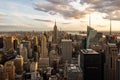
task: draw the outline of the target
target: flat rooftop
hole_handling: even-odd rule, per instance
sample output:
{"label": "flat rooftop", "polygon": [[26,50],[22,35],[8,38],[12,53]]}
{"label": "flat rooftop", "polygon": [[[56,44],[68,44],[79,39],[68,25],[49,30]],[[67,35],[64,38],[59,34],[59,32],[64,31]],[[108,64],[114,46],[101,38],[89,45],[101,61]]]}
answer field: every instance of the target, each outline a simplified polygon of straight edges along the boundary
{"label": "flat rooftop", "polygon": [[86,54],[99,54],[99,53],[92,49],[84,49],[80,51],[83,53]]}

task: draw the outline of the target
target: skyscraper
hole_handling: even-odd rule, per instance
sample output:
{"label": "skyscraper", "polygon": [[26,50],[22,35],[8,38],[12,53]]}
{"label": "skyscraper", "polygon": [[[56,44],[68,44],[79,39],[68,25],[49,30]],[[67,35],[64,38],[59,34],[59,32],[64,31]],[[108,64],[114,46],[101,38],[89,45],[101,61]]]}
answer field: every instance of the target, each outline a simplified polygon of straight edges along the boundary
{"label": "skyscraper", "polygon": [[23,41],[20,43],[23,44],[23,45],[27,50],[28,55],[27,53],[29,59],[30,57],[31,59],[32,54],[30,52],[31,48],[31,44],[30,41]]}
{"label": "skyscraper", "polygon": [[88,26],[87,27],[87,45],[86,45],[88,50],[89,49],[90,49],[92,45],[94,42],[95,37],[97,33],[97,31],[92,28]]}
{"label": "skyscraper", "polygon": [[120,59],[119,57],[116,61],[116,80],[120,80]]}
{"label": "skyscraper", "polygon": [[22,44],[20,44],[20,54],[23,58],[23,61],[26,62],[28,61],[28,57],[27,48],[22,46],[24,45]]}
{"label": "skyscraper", "polygon": [[18,42],[18,40],[16,39],[13,41],[14,49],[17,50]]}
{"label": "skyscraper", "polygon": [[101,68],[101,55],[97,52],[91,49],[86,49],[88,50],[81,50],[81,57],[80,55],[81,59],[80,57],[81,61],[80,59],[81,64],[80,62],[81,68],[83,71],[84,80],[102,80],[102,74],[104,73],[101,73],[102,68],[101,70],[102,66]]}
{"label": "skyscraper", "polygon": [[105,57],[105,67],[104,65],[105,69],[104,68],[105,72],[103,73],[105,73],[104,77],[105,75],[105,80],[116,80],[116,71],[115,73],[116,69],[116,60],[118,53],[118,49],[116,45],[117,44],[109,44],[106,46]]}
{"label": "skyscraper", "polygon": [[41,53],[40,57],[48,57],[48,53],[47,46],[46,37],[43,35],[41,35]]}
{"label": "skyscraper", "polygon": [[62,56],[64,62],[67,61],[69,62],[67,63],[70,63],[72,59],[72,40],[62,39],[61,44]]}
{"label": "skyscraper", "polygon": [[56,22],[55,22],[53,34],[53,38],[54,36],[53,41],[55,43],[57,43],[58,36],[58,32]]}
{"label": "skyscraper", "polygon": [[14,47],[13,43],[14,37],[13,36],[9,36],[5,38],[5,47],[4,45],[5,49],[6,50],[14,49]]}
{"label": "skyscraper", "polygon": [[14,61],[15,69],[16,67],[15,71],[17,75],[18,74],[21,75],[23,71],[23,57],[21,55],[17,55]]}
{"label": "skyscraper", "polygon": [[14,62],[13,61],[9,61],[5,63],[4,68],[4,75],[5,73],[4,77],[5,75],[4,80],[15,80],[15,69]]}

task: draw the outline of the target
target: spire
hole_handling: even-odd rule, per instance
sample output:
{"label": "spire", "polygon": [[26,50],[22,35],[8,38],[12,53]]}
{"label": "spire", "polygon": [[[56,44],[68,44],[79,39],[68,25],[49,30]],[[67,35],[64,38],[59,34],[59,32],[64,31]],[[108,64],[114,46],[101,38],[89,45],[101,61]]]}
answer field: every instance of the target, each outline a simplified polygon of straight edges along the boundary
{"label": "spire", "polygon": [[56,19],[55,21],[55,27],[56,25]]}
{"label": "spire", "polygon": [[55,19],[55,23],[54,27],[58,27],[56,25],[56,21]]}
{"label": "spire", "polygon": [[111,14],[110,16],[110,36],[112,33],[112,27],[111,18]]}
{"label": "spire", "polygon": [[54,29],[57,29],[56,20],[55,21]]}

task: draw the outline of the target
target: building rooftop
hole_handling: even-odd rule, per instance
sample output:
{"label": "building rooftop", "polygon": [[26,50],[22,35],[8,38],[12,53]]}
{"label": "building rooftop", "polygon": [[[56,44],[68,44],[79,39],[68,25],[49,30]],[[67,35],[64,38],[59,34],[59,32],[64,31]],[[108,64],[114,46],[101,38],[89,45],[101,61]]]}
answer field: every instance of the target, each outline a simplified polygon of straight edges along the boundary
{"label": "building rooftop", "polygon": [[74,64],[70,64],[68,67],[68,72],[82,72],[82,71],[79,67]]}
{"label": "building rooftop", "polygon": [[80,51],[85,54],[99,54],[99,53],[92,49],[85,49],[87,50],[84,49]]}

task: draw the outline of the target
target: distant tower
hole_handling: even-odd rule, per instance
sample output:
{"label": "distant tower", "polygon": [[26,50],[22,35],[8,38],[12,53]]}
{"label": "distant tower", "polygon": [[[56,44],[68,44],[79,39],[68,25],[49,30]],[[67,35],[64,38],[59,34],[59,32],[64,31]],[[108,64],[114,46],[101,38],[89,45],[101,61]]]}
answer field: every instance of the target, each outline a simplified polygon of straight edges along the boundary
{"label": "distant tower", "polygon": [[55,20],[54,31],[53,33],[54,37],[53,42],[56,43],[57,43],[58,34],[56,22]]}

